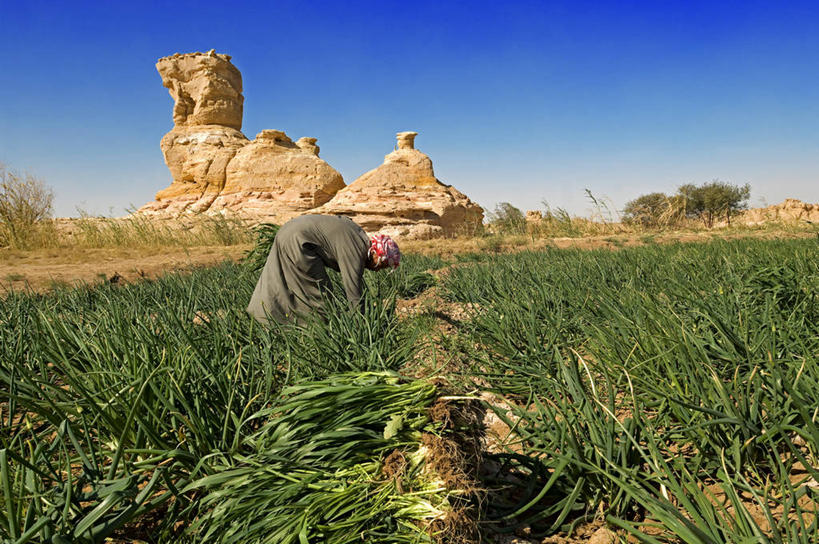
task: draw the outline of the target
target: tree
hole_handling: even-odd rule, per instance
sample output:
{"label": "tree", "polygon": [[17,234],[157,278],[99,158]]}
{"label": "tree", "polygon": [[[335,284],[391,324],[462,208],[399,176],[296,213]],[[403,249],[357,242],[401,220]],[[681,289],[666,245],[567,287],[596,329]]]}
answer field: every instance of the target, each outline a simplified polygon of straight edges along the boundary
{"label": "tree", "polygon": [[692,184],[681,185],[678,189],[678,195],[682,198],[687,216],[701,219],[707,228],[711,228],[718,217],[724,216],[730,225],[731,215],[747,207],[747,202],[750,196],[750,185],[737,186],[717,180],[713,180],[698,187]]}
{"label": "tree", "polygon": [[31,239],[39,224],[51,217],[54,196],[53,191],[37,178],[29,174],[22,175],[6,169],[4,165],[0,164],[0,245],[8,245],[14,247],[25,247]]}
{"label": "tree", "polygon": [[646,227],[651,226],[657,226],[660,222],[661,218],[668,207],[668,196],[660,192],[655,192],[639,196],[639,197],[626,203],[623,209],[623,221],[628,224],[635,223]]}
{"label": "tree", "polygon": [[494,211],[489,213],[490,224],[496,228],[498,232],[505,232],[521,234],[526,234],[526,221],[525,216],[522,211],[511,204],[507,202],[502,202],[497,204]]}

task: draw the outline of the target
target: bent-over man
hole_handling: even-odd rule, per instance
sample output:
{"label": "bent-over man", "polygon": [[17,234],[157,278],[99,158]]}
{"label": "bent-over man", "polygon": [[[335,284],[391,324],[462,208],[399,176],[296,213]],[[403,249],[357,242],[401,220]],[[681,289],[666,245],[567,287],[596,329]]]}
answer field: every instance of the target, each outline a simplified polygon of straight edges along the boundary
{"label": "bent-over man", "polygon": [[397,245],[389,236],[379,234],[369,237],[362,228],[347,217],[320,215],[302,215],[284,224],[276,234],[267,260],[250,301],[247,311],[259,321],[266,325],[270,319],[283,323],[316,311],[321,312],[324,307],[324,298],[330,289],[331,284],[325,268],[329,267],[340,272],[346,297],[353,306],[358,304],[363,292],[363,269],[378,270],[399,265],[401,255]]}

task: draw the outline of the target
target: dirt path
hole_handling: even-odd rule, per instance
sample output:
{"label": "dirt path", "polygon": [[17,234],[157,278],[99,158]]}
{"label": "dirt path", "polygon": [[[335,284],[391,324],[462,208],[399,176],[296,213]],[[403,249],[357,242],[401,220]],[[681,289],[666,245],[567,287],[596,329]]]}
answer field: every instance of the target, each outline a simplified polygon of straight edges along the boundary
{"label": "dirt path", "polygon": [[245,245],[235,246],[225,246],[182,248],[149,248],[127,249],[120,248],[92,249],[82,249],[78,248],[29,251],[0,250],[0,293],[12,289],[19,290],[29,288],[36,291],[46,291],[57,285],[72,285],[78,283],[91,283],[114,278],[127,282],[145,278],[153,278],[175,270],[185,269],[194,266],[212,265],[227,260],[238,260],[249,247]]}

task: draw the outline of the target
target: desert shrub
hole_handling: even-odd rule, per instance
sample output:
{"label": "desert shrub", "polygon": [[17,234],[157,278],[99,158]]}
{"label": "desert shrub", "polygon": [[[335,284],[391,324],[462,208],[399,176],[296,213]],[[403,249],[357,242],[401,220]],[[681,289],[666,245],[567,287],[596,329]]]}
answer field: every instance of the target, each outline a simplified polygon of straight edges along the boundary
{"label": "desert shrub", "polygon": [[678,188],[678,194],[683,200],[686,215],[703,221],[704,225],[708,228],[712,227],[716,219],[723,217],[730,223],[731,215],[747,207],[747,202],[750,196],[750,185],[738,186],[717,180],[698,186],[689,183]]}
{"label": "desert shrub", "polygon": [[543,209],[539,220],[530,222],[525,226],[532,237],[569,237],[592,236],[622,232],[624,228],[619,223],[615,222],[610,208],[606,201],[593,196],[590,191],[586,190],[587,197],[593,206],[593,211],[591,217],[574,217],[563,207],[552,207],[546,200],[542,200]]}
{"label": "desert shrub", "polygon": [[623,220],[625,224],[646,227],[665,227],[679,225],[687,218],[703,222],[705,228],[711,228],[716,220],[722,217],[730,224],[731,216],[746,208],[750,192],[750,185],[738,186],[717,180],[700,185],[688,184],[680,186],[676,195],[667,195],[661,192],[654,192],[640,196],[626,203],[623,209]]}
{"label": "desert shrub", "polygon": [[497,204],[493,212],[489,212],[489,222],[495,232],[507,234],[526,234],[526,220],[522,211],[506,201]]}
{"label": "desert shrub", "polygon": [[683,199],[679,196],[669,196],[660,192],[654,192],[639,197],[626,203],[623,209],[623,220],[626,224],[647,227],[654,227],[669,226],[677,224],[684,218]]}
{"label": "desert shrub", "polygon": [[24,249],[35,243],[37,239],[41,238],[43,228],[52,216],[54,192],[41,180],[28,173],[22,174],[6,169],[4,165],[0,164],[0,246],[9,246],[13,248]]}

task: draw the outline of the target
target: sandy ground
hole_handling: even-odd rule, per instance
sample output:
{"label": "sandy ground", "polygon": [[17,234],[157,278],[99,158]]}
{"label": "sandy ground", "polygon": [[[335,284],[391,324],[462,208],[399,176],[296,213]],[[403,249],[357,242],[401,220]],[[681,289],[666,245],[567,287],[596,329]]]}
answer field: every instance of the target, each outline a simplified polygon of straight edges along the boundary
{"label": "sandy ground", "polygon": [[20,290],[29,288],[38,291],[48,290],[58,285],[73,285],[79,283],[92,283],[111,280],[128,282],[146,278],[153,278],[172,271],[215,264],[227,260],[238,260],[250,246],[238,246],[147,248],[111,248],[97,249],[77,248],[28,251],[0,250],[0,294],[10,289]]}

